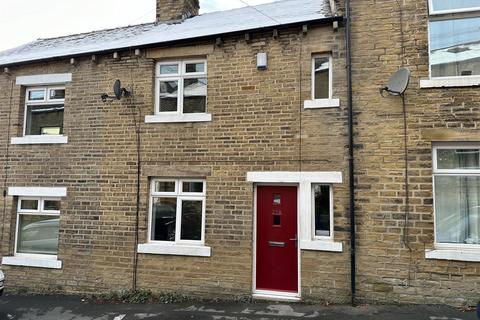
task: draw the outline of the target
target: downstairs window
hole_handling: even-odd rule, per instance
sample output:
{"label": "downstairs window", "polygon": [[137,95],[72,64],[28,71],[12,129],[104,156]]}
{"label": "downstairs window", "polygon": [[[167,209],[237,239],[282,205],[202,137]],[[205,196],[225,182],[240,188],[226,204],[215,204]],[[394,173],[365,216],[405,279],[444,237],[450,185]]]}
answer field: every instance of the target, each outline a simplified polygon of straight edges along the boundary
{"label": "downstairs window", "polygon": [[205,216],[206,182],[204,180],[186,179],[154,179],[151,184],[151,190],[150,199],[151,203],[150,226],[150,242],[167,242],[181,244],[195,244],[200,245],[204,243]]}
{"label": "downstairs window", "polygon": [[451,146],[447,147],[439,146],[434,148],[434,172],[435,228],[436,244],[480,245],[480,146]]}
{"label": "downstairs window", "polygon": [[53,255],[57,255],[58,251],[59,226],[60,214],[60,199],[56,198],[20,197],[18,202],[17,221],[17,230],[16,237],[15,254]]}

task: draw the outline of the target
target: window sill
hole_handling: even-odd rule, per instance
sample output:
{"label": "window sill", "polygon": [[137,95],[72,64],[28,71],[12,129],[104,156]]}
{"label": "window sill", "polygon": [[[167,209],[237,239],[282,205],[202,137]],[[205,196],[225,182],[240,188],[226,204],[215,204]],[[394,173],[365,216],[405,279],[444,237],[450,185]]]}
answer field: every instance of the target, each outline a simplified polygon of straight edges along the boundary
{"label": "window sill", "polygon": [[67,136],[59,135],[40,135],[38,136],[33,136],[15,137],[11,138],[11,144],[16,145],[22,145],[43,144],[67,144],[68,142],[68,138]]}
{"label": "window sill", "polygon": [[426,259],[447,260],[461,261],[474,262],[480,262],[480,245],[478,249],[460,249],[462,248],[454,249],[442,249],[426,250],[425,255]]}
{"label": "window sill", "polygon": [[3,265],[17,266],[32,267],[40,268],[57,269],[62,269],[62,261],[57,260],[57,256],[34,257],[24,256],[12,256],[10,257],[3,257],[2,262]]}
{"label": "window sill", "polygon": [[465,87],[480,86],[480,76],[470,76],[468,77],[456,77],[434,78],[430,79],[420,80],[420,88],[433,88],[456,87]]}
{"label": "window sill", "polygon": [[340,107],[340,99],[319,99],[315,100],[305,100],[304,103],[304,108],[307,109],[328,108]]}
{"label": "window sill", "polygon": [[206,257],[211,257],[211,247],[190,245],[179,245],[171,244],[173,245],[165,244],[156,244],[149,243],[138,245],[138,253],[148,254],[165,255],[191,256]]}
{"label": "window sill", "polygon": [[334,252],[343,252],[343,243],[339,242],[328,241],[320,240],[304,240],[300,242],[300,249],[305,250],[323,251]]}
{"label": "window sill", "polygon": [[177,123],[200,122],[212,122],[212,115],[205,113],[200,113],[198,114],[190,114],[158,115],[150,115],[145,117],[145,123]]}

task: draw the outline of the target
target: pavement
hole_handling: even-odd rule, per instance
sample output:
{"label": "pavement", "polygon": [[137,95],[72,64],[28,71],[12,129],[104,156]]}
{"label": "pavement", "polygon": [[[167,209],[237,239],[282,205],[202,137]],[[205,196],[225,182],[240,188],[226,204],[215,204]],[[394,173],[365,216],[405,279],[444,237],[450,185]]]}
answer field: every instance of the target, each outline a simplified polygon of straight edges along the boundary
{"label": "pavement", "polygon": [[465,312],[457,309],[444,306],[413,305],[395,306],[380,306],[366,305],[357,307],[345,306],[326,306],[264,302],[250,304],[244,303],[200,303],[190,302],[178,304],[140,304],[136,305],[124,304],[99,304],[76,297],[54,296],[5,296],[0,298],[0,320],[28,320],[32,319],[39,320],[138,320],[171,319],[248,320],[327,319],[344,320],[348,319],[369,320],[383,319],[396,320],[477,320],[475,311]]}

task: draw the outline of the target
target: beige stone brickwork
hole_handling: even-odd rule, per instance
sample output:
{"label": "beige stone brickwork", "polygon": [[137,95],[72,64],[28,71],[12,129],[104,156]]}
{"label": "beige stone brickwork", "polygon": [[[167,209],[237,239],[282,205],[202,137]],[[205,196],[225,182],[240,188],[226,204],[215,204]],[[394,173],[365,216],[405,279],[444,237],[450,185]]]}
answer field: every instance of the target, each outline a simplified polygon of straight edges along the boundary
{"label": "beige stone brickwork", "polygon": [[179,20],[187,18],[198,15],[200,7],[199,4],[199,0],[156,0],[157,6],[157,20],[162,21]]}
{"label": "beige stone brickwork", "polygon": [[[4,266],[8,288],[73,293],[95,293],[132,288],[136,202],[136,158],[135,121],[141,122],[141,152],[142,164],[139,230],[140,243],[147,241],[150,178],[159,177],[205,177],[207,182],[206,219],[206,245],[212,247],[212,256],[207,258],[140,254],[138,262],[138,288],[161,292],[174,292],[207,297],[250,296],[252,291],[253,231],[253,184],[245,180],[248,171],[341,171],[347,181],[345,154],[346,134],[344,37],[342,32],[335,32],[330,23],[324,26],[311,26],[305,36],[301,27],[279,30],[278,38],[273,38],[273,32],[252,33],[248,43],[243,36],[225,38],[221,46],[215,46],[213,40],[208,43],[192,43],[191,47],[156,48],[137,58],[130,52],[121,52],[119,61],[110,56],[99,56],[96,64],[85,56],[72,66],[68,60],[12,67],[12,76],[0,75],[0,123],[3,133],[0,137],[0,150],[9,150],[7,186],[67,186],[68,194],[61,204],[59,259],[63,261],[62,270]],[[199,123],[146,124],[143,118],[154,113],[154,72],[156,59],[206,57],[208,61],[208,111],[213,117],[213,122]],[[66,84],[65,131],[70,143],[63,145],[8,145],[7,135],[20,136],[23,125],[23,88],[12,84],[20,74],[73,73],[73,82]],[[334,186],[335,240],[344,243],[343,253],[308,251],[301,252],[302,297],[307,300],[342,303],[349,300],[348,189],[345,183]],[[341,99],[341,108],[305,110],[302,102],[311,97],[311,58],[314,53],[332,53],[334,70],[334,96]],[[2,244],[2,256],[13,255],[16,198],[7,197],[7,207],[0,203],[1,220],[6,218]],[[103,104],[99,96],[105,92],[112,94],[111,86],[117,78],[133,93],[132,98]],[[268,52],[269,68],[263,71],[256,68],[257,52]],[[0,162],[5,165],[6,154],[1,152]],[[0,181],[6,178],[2,169]]]}
{"label": "beige stone brickwork", "polygon": [[[436,141],[480,141],[480,96],[478,90],[472,87],[454,88],[420,89],[420,79],[429,79],[428,28],[427,1],[405,0],[400,1],[356,0],[351,2],[352,12],[354,107],[356,118],[355,140],[356,188],[358,226],[358,297],[362,302],[398,303],[444,303],[452,305],[468,304],[475,305],[480,299],[480,263],[425,259],[425,249],[433,248],[434,228],[432,177],[432,143]],[[411,254],[402,241],[405,223],[404,157],[402,101],[400,97],[381,97],[378,90],[400,66],[407,66],[412,72],[412,78],[405,96],[408,115],[408,142],[410,170],[410,217],[408,238],[412,251]],[[404,33],[402,50],[402,24]]]}

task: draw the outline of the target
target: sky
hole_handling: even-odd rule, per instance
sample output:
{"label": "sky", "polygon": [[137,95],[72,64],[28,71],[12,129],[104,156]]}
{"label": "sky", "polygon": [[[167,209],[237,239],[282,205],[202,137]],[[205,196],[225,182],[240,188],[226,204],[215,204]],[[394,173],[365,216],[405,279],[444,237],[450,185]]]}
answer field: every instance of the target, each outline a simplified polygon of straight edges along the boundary
{"label": "sky", "polygon": [[[0,0],[0,51],[21,45],[39,38],[47,38],[79,33],[108,28],[151,22],[155,20],[156,11],[156,0]],[[201,13],[231,9],[245,6],[245,4],[254,5],[272,2],[276,0],[200,0]]]}

